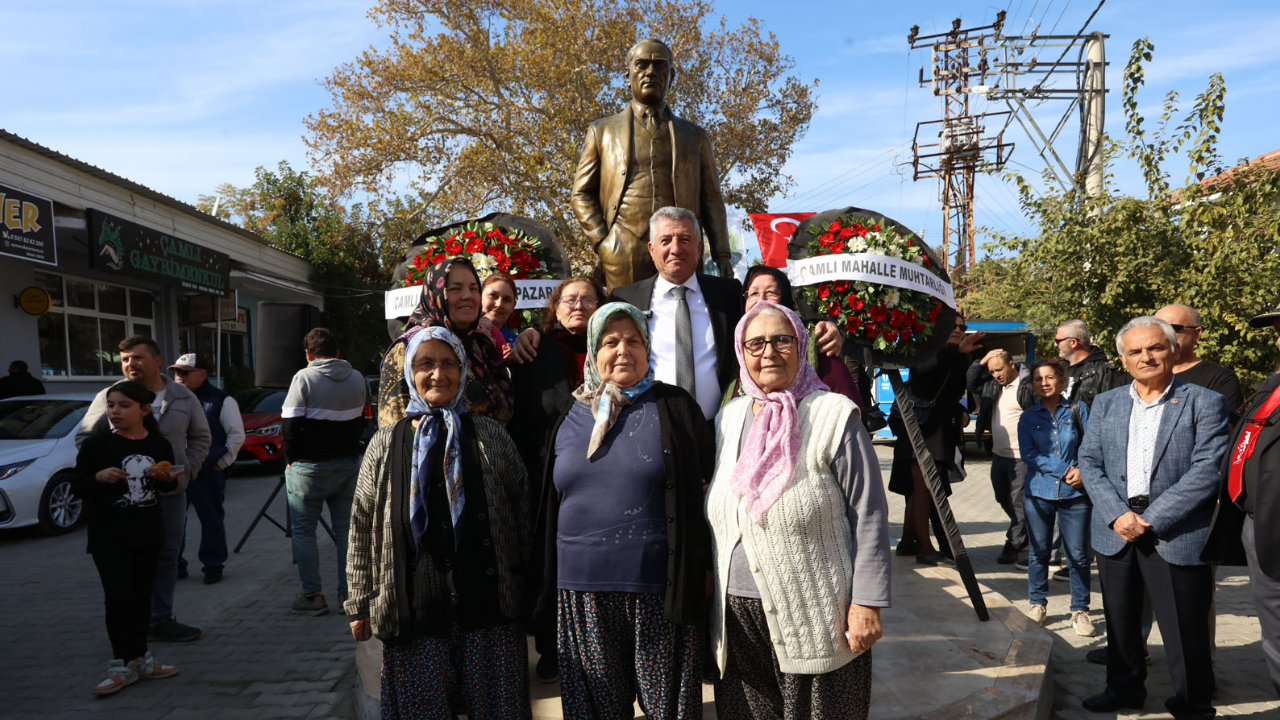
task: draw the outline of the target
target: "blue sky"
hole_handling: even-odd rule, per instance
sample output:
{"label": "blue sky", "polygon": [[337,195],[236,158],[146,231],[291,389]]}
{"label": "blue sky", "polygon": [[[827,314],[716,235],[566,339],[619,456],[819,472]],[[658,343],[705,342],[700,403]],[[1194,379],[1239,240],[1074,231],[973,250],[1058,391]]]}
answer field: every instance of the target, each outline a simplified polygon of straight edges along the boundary
{"label": "blue sky", "polygon": [[[307,166],[302,119],[330,100],[317,81],[367,47],[382,45],[387,32],[366,19],[366,3],[313,0],[191,2],[0,2],[0,26],[24,29],[0,42],[6,99],[0,127],[191,203],[220,183],[251,184],[254,168],[287,159],[297,167]],[[735,23],[754,15],[776,34],[804,78],[820,78],[818,114],[784,169],[798,182],[788,196],[774,199],[771,211],[816,211],[852,204],[880,210],[938,242],[942,226],[936,179],[913,182],[899,164],[909,161],[915,122],[939,117],[938,101],[916,83],[918,67],[931,61],[925,51],[908,52],[905,36],[913,23],[925,34],[943,31],[957,15],[967,26],[990,23],[999,9],[1009,9],[1006,30],[1041,25],[1042,32],[1076,33],[1097,0],[914,1],[894,3],[721,0],[716,9]],[[1228,0],[1210,5],[1191,1],[1108,0],[1090,27],[1110,34],[1107,130],[1121,135],[1120,74],[1134,39],[1149,35],[1156,47],[1143,96],[1144,115],[1153,119],[1165,92],[1177,89],[1189,103],[1214,71],[1224,72],[1229,95],[1220,148],[1225,158],[1253,157],[1280,147],[1280,134],[1274,130],[1280,89],[1280,7],[1272,0]],[[1011,190],[997,177],[978,178],[976,217],[978,224],[1016,232],[1030,229]],[[1044,165],[1015,124],[1006,138],[1016,143],[1012,169],[1037,174]],[[1129,162],[1112,169],[1123,191],[1141,193],[1140,177]],[[1054,122],[1066,103],[1050,103],[1034,111],[1041,124]],[[1058,145],[1069,165],[1074,159],[1074,140]],[[1077,131],[1073,121],[1063,133],[1070,139]]]}

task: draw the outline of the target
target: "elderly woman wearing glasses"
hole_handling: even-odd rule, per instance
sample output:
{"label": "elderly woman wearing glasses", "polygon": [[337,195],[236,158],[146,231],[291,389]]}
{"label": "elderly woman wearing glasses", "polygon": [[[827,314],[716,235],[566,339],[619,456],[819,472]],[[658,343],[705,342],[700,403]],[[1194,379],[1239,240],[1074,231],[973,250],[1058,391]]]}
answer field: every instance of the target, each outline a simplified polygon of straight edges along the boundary
{"label": "elderly woman wearing glasses", "polygon": [[809,339],[801,319],[793,311],[770,302],[759,302],[738,322],[735,337],[742,386],[747,394],[726,404],[716,419],[717,467],[706,496],[705,511],[712,531],[715,574],[710,633],[722,679],[715,685],[716,707],[719,718],[866,718],[871,698],[871,647],[882,635],[879,610],[890,605],[890,560],[886,502],[876,457],[854,402],[827,389],[804,358]]}
{"label": "elderly woman wearing glasses", "polygon": [[702,717],[701,670],[710,543],[701,508],[703,483],[713,470],[710,430],[695,399],[681,388],[653,381],[647,321],[638,309],[625,303],[608,303],[590,319],[584,382],[551,430],[531,574],[542,581],[534,613],[538,625],[557,623],[563,717],[573,719],[632,717],[632,703],[637,699],[650,717],[677,719]]}
{"label": "elderly woman wearing glasses", "polygon": [[527,479],[514,445],[497,421],[465,411],[468,353],[456,335],[442,327],[424,327],[407,341],[404,375],[410,397],[405,418],[379,430],[366,451],[353,504],[347,561],[350,595],[345,605],[354,638],[360,642],[375,634],[383,641],[382,718],[451,718],[455,709],[464,710],[469,718],[531,718],[525,634],[521,624],[523,569],[527,555]]}

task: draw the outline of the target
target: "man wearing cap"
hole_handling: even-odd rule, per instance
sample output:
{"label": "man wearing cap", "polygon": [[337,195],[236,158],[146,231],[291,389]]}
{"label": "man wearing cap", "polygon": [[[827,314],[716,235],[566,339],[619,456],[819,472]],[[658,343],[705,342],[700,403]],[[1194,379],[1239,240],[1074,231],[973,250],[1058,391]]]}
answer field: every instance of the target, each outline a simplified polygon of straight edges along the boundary
{"label": "man wearing cap", "polygon": [[[208,380],[209,363],[204,355],[189,353],[182,355],[170,368],[176,381],[193,392],[201,404],[211,432],[211,446],[202,466],[187,489],[187,507],[194,507],[201,524],[201,539],[198,552],[205,584],[214,584],[222,579],[225,562],[228,556],[223,507],[226,482],[226,469],[234,462],[246,435],[237,402]],[[178,579],[188,577],[184,530],[183,544],[178,557]]]}
{"label": "man wearing cap", "polygon": [[[1274,689],[1280,697],[1280,521],[1280,373],[1272,373],[1244,406],[1234,430],[1220,474],[1218,504],[1202,556],[1203,562],[1248,566],[1251,590],[1261,628],[1261,642]],[[1279,333],[1276,347],[1280,348],[1280,306],[1254,318],[1249,323],[1256,328],[1271,326]]]}

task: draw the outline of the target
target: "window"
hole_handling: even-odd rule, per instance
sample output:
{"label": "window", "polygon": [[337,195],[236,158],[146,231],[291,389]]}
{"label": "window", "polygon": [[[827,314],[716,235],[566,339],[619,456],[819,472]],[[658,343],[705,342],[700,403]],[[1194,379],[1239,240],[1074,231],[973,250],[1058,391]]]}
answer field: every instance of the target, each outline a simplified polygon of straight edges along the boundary
{"label": "window", "polygon": [[41,374],[45,378],[117,378],[121,376],[118,343],[126,337],[138,334],[152,336],[154,327],[155,301],[151,292],[107,283],[96,282],[44,272],[35,272],[35,284],[47,290],[53,299],[52,309],[38,320]]}

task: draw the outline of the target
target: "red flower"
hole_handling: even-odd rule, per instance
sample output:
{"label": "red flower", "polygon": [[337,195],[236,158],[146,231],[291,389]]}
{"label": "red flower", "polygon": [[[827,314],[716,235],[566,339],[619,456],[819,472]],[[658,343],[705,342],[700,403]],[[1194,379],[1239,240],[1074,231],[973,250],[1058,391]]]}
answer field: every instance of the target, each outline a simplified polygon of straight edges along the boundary
{"label": "red flower", "polygon": [[476,253],[484,250],[484,241],[479,238],[472,238],[466,242],[465,247],[467,253]]}
{"label": "red flower", "polygon": [[841,253],[845,250],[845,246],[843,242],[837,241],[830,246],[830,249],[833,254],[837,254]]}
{"label": "red flower", "polygon": [[521,313],[517,311],[513,311],[510,316],[507,323],[508,327],[514,328],[518,328],[522,319]]}
{"label": "red flower", "polygon": [[878,328],[874,325],[866,325],[866,336],[871,339],[875,339],[879,332]]}
{"label": "red flower", "polygon": [[861,297],[854,295],[850,295],[848,298],[848,304],[852,310],[856,311],[864,308],[865,304]]}
{"label": "red flower", "polygon": [[834,283],[833,289],[838,292],[842,293],[847,291],[849,287],[849,283],[843,280],[839,280]]}
{"label": "red flower", "polygon": [[927,318],[929,322],[936,322],[941,306],[940,304],[936,304],[928,311]]}
{"label": "red flower", "polygon": [[827,233],[820,236],[820,244],[824,247],[828,246],[835,240],[835,236],[831,233]]}
{"label": "red flower", "polygon": [[827,307],[827,314],[832,317],[837,317],[840,313],[839,305],[836,303],[830,303]]}
{"label": "red flower", "polygon": [[890,315],[890,323],[891,327],[896,328],[900,327],[904,324],[905,318],[905,314],[897,309],[893,309]]}
{"label": "red flower", "polygon": [[474,239],[479,236],[473,231],[467,230],[462,233],[462,237],[466,239]]}
{"label": "red flower", "polygon": [[851,227],[854,234],[864,238],[868,233],[867,229],[862,225],[858,223],[854,223]]}
{"label": "red flower", "polygon": [[819,298],[824,299],[828,298],[830,293],[830,283],[822,283],[818,285],[817,294]]}
{"label": "red flower", "polygon": [[447,243],[445,247],[446,253],[451,256],[455,256],[460,255],[463,251],[464,247],[461,242],[453,241]]}
{"label": "red flower", "polygon": [[909,310],[905,312],[906,320],[905,324],[913,326],[917,323],[918,316],[915,310]]}
{"label": "red flower", "polygon": [[832,222],[828,227],[828,233],[838,233],[843,227],[839,220]]}
{"label": "red flower", "polygon": [[432,263],[442,262],[448,259],[447,255],[443,253],[437,253],[432,259]]}
{"label": "red flower", "polygon": [[846,328],[849,333],[854,333],[858,332],[862,324],[862,320],[855,315],[851,315],[846,322]]}
{"label": "red flower", "polygon": [[885,321],[889,314],[889,311],[881,305],[878,305],[868,308],[867,312],[871,319],[877,323]]}
{"label": "red flower", "polygon": [[907,246],[910,247],[915,247],[914,241],[909,238],[906,241]]}
{"label": "red flower", "polygon": [[895,330],[888,330],[884,332],[885,337],[891,342],[895,342],[896,343],[899,339],[899,332]]}
{"label": "red flower", "polygon": [[881,228],[878,224],[873,224],[872,228],[870,229],[874,232],[879,232]]}
{"label": "red flower", "polygon": [[506,254],[502,248],[498,246],[492,246],[484,250],[486,254],[494,258],[500,262],[508,259]]}
{"label": "red flower", "polygon": [[850,228],[843,228],[838,234],[839,239],[843,240],[847,240],[853,237],[855,232]]}
{"label": "red flower", "polygon": [[917,322],[912,325],[911,329],[913,334],[918,334],[922,332],[926,329],[926,325],[923,323],[919,323]]}
{"label": "red flower", "polygon": [[926,255],[923,259],[923,267],[927,268],[931,268],[932,266],[931,262],[927,256]]}

